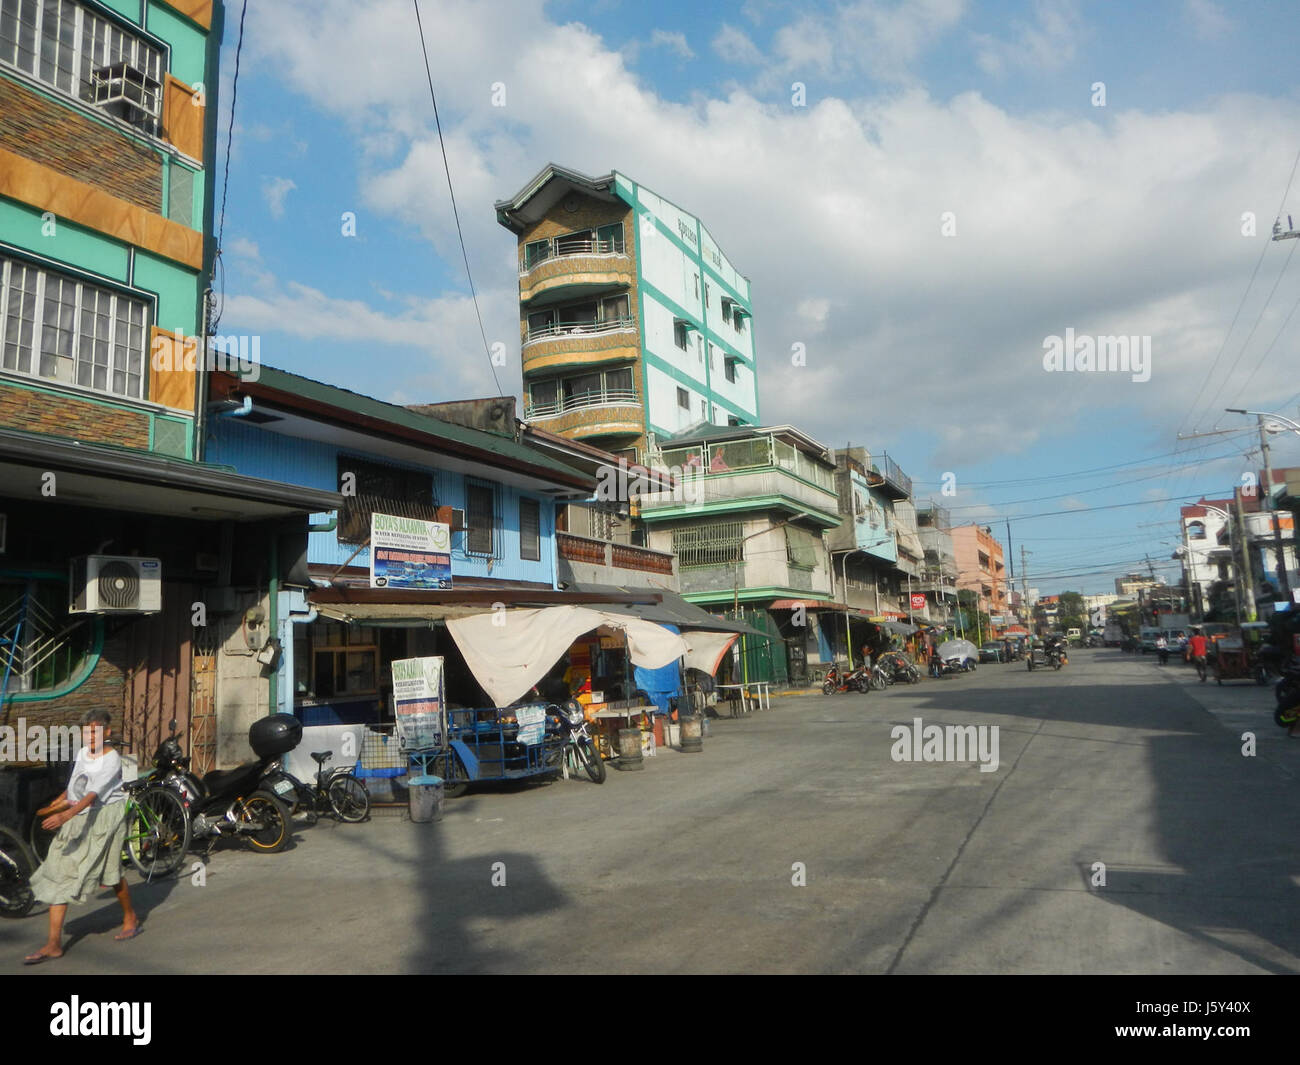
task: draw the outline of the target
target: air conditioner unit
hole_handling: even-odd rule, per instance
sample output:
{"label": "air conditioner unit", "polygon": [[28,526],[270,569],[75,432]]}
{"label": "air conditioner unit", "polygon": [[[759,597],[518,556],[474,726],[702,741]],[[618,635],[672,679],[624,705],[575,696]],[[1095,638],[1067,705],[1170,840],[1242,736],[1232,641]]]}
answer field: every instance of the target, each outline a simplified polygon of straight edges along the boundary
{"label": "air conditioner unit", "polygon": [[101,109],[136,125],[149,125],[160,112],[161,83],[129,63],[120,61],[91,71],[91,85],[93,102]]}
{"label": "air conditioner unit", "polygon": [[129,556],[90,555],[70,560],[70,594],[69,613],[116,614],[158,613],[161,609],[162,585],[160,559]]}

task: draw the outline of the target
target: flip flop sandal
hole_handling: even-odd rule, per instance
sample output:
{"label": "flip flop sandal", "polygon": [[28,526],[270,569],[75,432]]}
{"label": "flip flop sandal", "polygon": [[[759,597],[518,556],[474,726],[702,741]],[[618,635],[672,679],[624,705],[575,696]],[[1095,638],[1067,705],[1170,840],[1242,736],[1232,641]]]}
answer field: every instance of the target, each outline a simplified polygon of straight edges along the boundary
{"label": "flip flop sandal", "polygon": [[120,932],[114,936],[114,940],[122,942],[135,938],[142,933],[143,929],[141,925],[138,925],[128,932]]}

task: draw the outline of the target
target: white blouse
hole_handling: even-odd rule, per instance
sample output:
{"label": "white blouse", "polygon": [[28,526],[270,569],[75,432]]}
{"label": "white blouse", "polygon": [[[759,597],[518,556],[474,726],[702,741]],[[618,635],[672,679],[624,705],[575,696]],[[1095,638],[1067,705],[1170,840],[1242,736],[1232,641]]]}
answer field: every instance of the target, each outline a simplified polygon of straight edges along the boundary
{"label": "white blouse", "polygon": [[116,751],[109,749],[96,759],[89,756],[89,748],[83,746],[78,752],[71,773],[67,790],[68,801],[74,805],[93,792],[97,797],[96,805],[104,805],[125,800],[121,759]]}

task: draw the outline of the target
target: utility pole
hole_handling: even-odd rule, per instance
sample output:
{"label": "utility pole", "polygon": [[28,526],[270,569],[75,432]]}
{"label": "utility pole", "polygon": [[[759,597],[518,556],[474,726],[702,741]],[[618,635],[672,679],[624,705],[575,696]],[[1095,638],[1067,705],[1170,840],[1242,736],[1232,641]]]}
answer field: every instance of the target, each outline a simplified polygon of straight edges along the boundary
{"label": "utility pole", "polygon": [[1256,602],[1250,553],[1245,530],[1241,492],[1240,488],[1234,488],[1234,498],[1236,505],[1236,523],[1241,554],[1241,570],[1245,594],[1244,612],[1248,621],[1256,621]]}
{"label": "utility pole", "polygon": [[1264,472],[1263,492],[1269,511],[1272,529],[1278,582],[1283,598],[1290,603],[1292,598],[1282,537],[1278,516],[1272,505],[1272,496],[1273,476],[1264,415],[1258,414],[1257,419]]}

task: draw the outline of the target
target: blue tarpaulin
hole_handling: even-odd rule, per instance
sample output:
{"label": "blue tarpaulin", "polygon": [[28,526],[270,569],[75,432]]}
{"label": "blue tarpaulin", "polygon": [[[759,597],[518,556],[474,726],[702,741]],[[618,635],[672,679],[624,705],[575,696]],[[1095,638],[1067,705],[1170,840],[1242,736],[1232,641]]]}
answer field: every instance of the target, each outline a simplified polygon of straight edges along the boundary
{"label": "blue tarpaulin", "polygon": [[[656,707],[659,714],[666,714],[670,713],[669,698],[681,695],[679,662],[674,661],[656,669],[647,669],[640,666],[633,666],[633,682],[636,689],[645,691]],[[663,623],[663,627],[675,633],[681,632],[677,626]]]}

